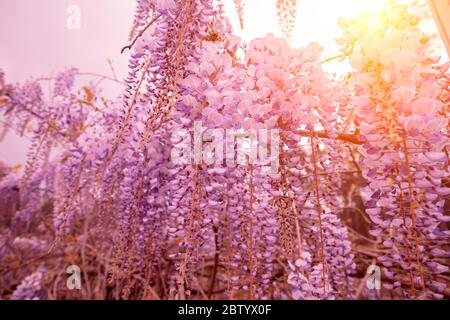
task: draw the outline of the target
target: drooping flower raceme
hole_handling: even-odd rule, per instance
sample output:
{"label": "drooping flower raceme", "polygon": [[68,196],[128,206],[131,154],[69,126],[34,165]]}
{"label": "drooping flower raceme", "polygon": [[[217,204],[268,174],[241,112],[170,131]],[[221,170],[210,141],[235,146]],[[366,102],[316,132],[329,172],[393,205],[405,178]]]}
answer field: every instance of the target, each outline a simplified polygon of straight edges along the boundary
{"label": "drooping flower raceme", "polygon": [[[340,43],[354,70],[344,81],[334,79],[322,69],[321,47],[313,42],[304,48],[292,48],[289,43],[295,17],[296,1],[277,1],[285,39],[279,39],[271,34],[246,44],[234,35],[219,0],[138,0],[129,44],[122,52],[130,51],[129,70],[122,96],[112,101],[103,98],[95,84],[77,88],[79,71],[70,68],[53,79],[37,79],[21,85],[8,85],[0,72],[0,106],[10,126],[22,133],[32,133],[32,147],[22,176],[10,167],[0,168],[0,203],[5,212],[0,231],[0,263],[7,265],[21,265],[21,254],[35,256],[32,274],[12,269],[6,277],[16,299],[45,298],[45,286],[63,274],[62,265],[76,262],[88,270],[83,273],[97,285],[88,298],[131,299],[245,298],[251,299],[351,299],[363,296],[364,273],[370,262],[382,265],[384,287],[397,297],[439,299],[444,294],[448,235],[444,208],[448,191],[448,65],[439,65],[432,56],[417,23],[419,19],[404,6],[391,5],[370,23],[360,19],[342,23],[345,32]],[[52,81],[52,94],[44,93],[40,81]],[[241,18],[244,2],[235,0]],[[50,276],[38,267],[53,271]]]}

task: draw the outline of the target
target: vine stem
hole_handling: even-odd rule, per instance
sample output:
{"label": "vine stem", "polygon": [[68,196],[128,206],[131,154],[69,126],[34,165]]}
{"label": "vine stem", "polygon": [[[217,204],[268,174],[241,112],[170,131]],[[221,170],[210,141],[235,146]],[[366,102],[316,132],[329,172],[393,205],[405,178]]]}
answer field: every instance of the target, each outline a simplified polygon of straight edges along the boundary
{"label": "vine stem", "polygon": [[193,179],[193,186],[191,194],[191,204],[190,209],[188,231],[188,235],[186,241],[186,249],[184,259],[181,264],[179,274],[180,274],[179,281],[179,289],[182,301],[185,297],[184,287],[186,280],[186,270],[190,257],[190,252],[189,245],[192,241],[192,239],[194,224],[196,204],[196,198],[197,186],[198,188],[197,182],[199,170],[199,166],[196,164]]}
{"label": "vine stem", "polygon": [[137,41],[150,26],[159,19],[162,15],[163,14],[159,14],[153,18],[139,33],[133,40],[130,44],[126,46],[121,49],[121,54],[123,54],[127,49],[130,50],[134,46]]}
{"label": "vine stem", "polygon": [[324,296],[327,292],[326,279],[325,263],[324,246],[324,237],[322,219],[322,210],[320,202],[319,183],[317,163],[317,156],[314,141],[314,134],[315,133],[311,132],[311,143],[314,172],[314,184],[316,196],[317,208],[318,215],[319,221],[320,236],[320,240],[322,267],[322,274],[324,290]]}
{"label": "vine stem", "polygon": [[214,290],[214,288],[217,276],[219,261],[219,254],[220,252],[218,234],[218,228],[217,226],[213,226],[214,235],[215,251],[214,260],[214,264],[212,273],[211,280],[208,292],[208,299],[211,300]]}
{"label": "vine stem", "polygon": [[[202,191],[202,180],[200,168],[201,167],[197,166],[197,186],[198,200],[196,206],[196,219],[197,225],[195,226],[196,232],[200,233],[201,229],[201,209]],[[199,241],[199,237],[196,237],[195,242],[195,257],[198,258],[199,254],[200,247]]]}
{"label": "vine stem", "polygon": [[193,177],[193,187],[191,195],[191,203],[189,219],[189,236],[187,237],[191,238],[192,236],[194,224],[194,219],[196,204],[196,195],[198,183],[197,178],[198,180],[198,165],[195,166],[195,171]]}
{"label": "vine stem", "polygon": [[413,198],[413,189],[412,176],[409,157],[406,136],[403,140],[403,144],[405,155],[405,159],[407,172],[408,186],[410,205],[410,214],[412,219],[413,227],[413,234],[415,239],[416,259],[420,275],[421,281],[422,290],[425,291],[426,289],[425,285],[425,281],[423,269],[421,261],[421,255],[419,246],[420,244],[417,229],[417,220],[415,210],[415,206],[416,204]]}
{"label": "vine stem", "polygon": [[[303,238],[299,222],[299,212],[296,205],[295,198],[295,194],[293,194],[292,197],[292,207],[295,214],[295,222],[297,241],[299,259],[300,258],[302,257],[303,245],[302,247]],[[308,195],[302,204],[302,206],[299,211],[301,211],[304,209],[305,205],[308,200],[309,196],[309,193]]]}
{"label": "vine stem", "polygon": [[250,197],[249,218],[249,222],[248,220],[249,226],[249,267],[250,271],[249,280],[249,300],[253,300],[253,281],[254,283],[253,274],[253,204],[254,200],[253,187],[254,189],[253,180],[253,167],[251,164],[249,167],[249,175],[250,173],[249,182]]}
{"label": "vine stem", "polygon": [[[358,134],[354,133],[355,134],[345,133],[338,133],[337,137],[332,137],[325,131],[318,131],[312,133],[319,138],[328,139],[339,140],[350,143],[356,145],[362,145],[365,143],[364,142]],[[294,132],[299,135],[307,137],[311,135],[311,131],[304,130],[301,130]]]}
{"label": "vine stem", "polygon": [[232,280],[231,280],[234,273],[232,269],[233,253],[233,249],[232,238],[233,232],[232,225],[230,217],[229,208],[229,185],[227,182],[226,187],[226,191],[224,196],[226,203],[225,209],[226,215],[226,220],[228,225],[227,230],[228,230],[228,234],[226,238],[226,242],[227,262],[228,260],[226,272],[228,276],[228,286],[229,296],[232,297],[234,295],[232,287]]}
{"label": "vine stem", "polygon": [[299,219],[298,213],[295,202],[295,199],[293,199],[292,206],[293,210],[295,214],[295,224],[297,240],[298,252],[298,257],[301,258],[302,256],[302,240],[300,228],[298,219]]}

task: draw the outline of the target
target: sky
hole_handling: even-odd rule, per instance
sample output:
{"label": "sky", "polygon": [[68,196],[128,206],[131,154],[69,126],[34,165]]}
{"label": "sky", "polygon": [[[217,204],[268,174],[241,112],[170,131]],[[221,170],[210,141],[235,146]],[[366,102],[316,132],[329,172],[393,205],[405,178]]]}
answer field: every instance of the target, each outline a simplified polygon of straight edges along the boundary
{"label": "sky", "polygon": [[[78,67],[81,72],[93,72],[108,75],[112,75],[107,60],[111,59],[118,77],[124,78],[127,71],[128,55],[120,55],[120,49],[127,44],[129,31],[133,20],[134,8],[134,1],[130,0],[0,0],[0,67],[5,71],[8,82],[24,81],[31,77],[50,76],[54,75],[58,72],[72,66]],[[10,133],[4,141],[0,142],[0,160],[12,165],[25,162],[27,152],[28,140],[19,138]],[[80,9],[80,30],[71,30],[67,28],[67,20],[70,16],[66,9],[72,5],[77,5]],[[111,91],[117,94],[121,88],[114,87]]]}
{"label": "sky", "polygon": [[[110,65],[106,62],[110,59],[119,78],[125,78],[127,71],[128,55],[120,55],[120,49],[128,43],[128,36],[134,13],[134,0],[0,0],[0,66],[6,73],[8,82],[23,81],[31,77],[50,76],[71,66],[77,66],[80,71],[111,75]],[[304,46],[313,41],[320,43],[324,48],[325,57],[334,55],[337,49],[334,40],[339,34],[337,23],[338,17],[351,17],[365,10],[373,10],[381,6],[384,1],[378,0],[298,0],[298,13],[292,43],[296,47]],[[245,41],[264,36],[270,32],[280,36],[275,6],[276,0],[245,0],[245,22],[244,29],[240,29],[233,0],[224,0],[226,13],[233,25],[235,32]],[[10,164],[23,163],[26,157],[27,140],[15,137],[11,133],[0,145],[0,159]],[[74,4],[80,9],[80,29],[71,30],[67,26],[67,21],[71,14],[66,10]],[[112,94],[119,93],[120,87],[110,88]]]}

